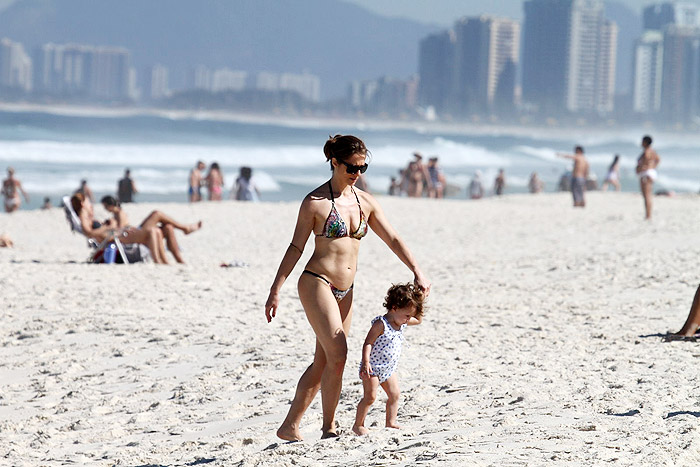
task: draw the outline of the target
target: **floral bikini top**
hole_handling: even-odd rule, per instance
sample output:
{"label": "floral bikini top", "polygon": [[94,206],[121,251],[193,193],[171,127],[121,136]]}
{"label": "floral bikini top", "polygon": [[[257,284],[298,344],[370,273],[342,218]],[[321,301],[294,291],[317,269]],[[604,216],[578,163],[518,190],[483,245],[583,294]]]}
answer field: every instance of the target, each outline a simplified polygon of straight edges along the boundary
{"label": "floral bikini top", "polygon": [[329,238],[351,237],[359,240],[367,234],[368,230],[368,225],[358,197],[354,189],[351,189],[356,198],[360,214],[360,222],[357,229],[354,233],[349,233],[348,227],[338,212],[335,205],[333,194],[333,190],[330,181],[328,182],[332,205],[331,210],[326,220],[322,233],[317,236]]}

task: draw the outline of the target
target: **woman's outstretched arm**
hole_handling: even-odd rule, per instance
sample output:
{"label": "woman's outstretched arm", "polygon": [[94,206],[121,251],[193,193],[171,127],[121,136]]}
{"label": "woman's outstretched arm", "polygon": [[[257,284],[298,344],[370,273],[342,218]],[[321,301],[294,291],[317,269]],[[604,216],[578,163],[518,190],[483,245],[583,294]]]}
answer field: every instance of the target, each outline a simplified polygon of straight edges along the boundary
{"label": "woman's outstretched arm", "polygon": [[377,201],[369,195],[364,199],[369,199],[372,206],[372,211],[369,217],[368,223],[371,228],[387,245],[396,255],[414,274],[414,283],[423,290],[426,296],[430,294],[431,283],[423,274],[408,247],[389,223]]}
{"label": "woman's outstretched arm", "polygon": [[274,318],[279,304],[279,293],[282,286],[300,258],[307,240],[313,229],[314,217],[311,206],[311,200],[308,195],[302,203],[300,208],[294,233],[290,244],[287,249],[281,262],[270,290],[268,298],[265,305],[265,313],[268,323]]}

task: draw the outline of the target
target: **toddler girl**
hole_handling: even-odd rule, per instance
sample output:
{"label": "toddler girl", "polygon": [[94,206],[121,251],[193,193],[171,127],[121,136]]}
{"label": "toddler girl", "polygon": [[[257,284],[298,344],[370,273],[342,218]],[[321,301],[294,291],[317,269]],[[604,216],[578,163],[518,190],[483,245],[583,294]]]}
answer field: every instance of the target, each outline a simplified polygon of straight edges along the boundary
{"label": "toddler girl", "polygon": [[388,397],[386,405],[386,427],[395,428],[401,428],[397,423],[397,413],[400,394],[397,376],[395,372],[400,354],[404,337],[403,332],[406,326],[420,324],[422,320],[424,295],[422,291],[412,283],[392,285],[388,292],[383,305],[388,310],[386,314],[373,319],[371,328],[364,342],[359,374],[363,382],[364,394],[362,399],[358,405],[356,419],[353,430],[357,435],[367,434],[368,430],[364,425],[365,418],[371,405],[376,400],[377,389],[380,384]]}

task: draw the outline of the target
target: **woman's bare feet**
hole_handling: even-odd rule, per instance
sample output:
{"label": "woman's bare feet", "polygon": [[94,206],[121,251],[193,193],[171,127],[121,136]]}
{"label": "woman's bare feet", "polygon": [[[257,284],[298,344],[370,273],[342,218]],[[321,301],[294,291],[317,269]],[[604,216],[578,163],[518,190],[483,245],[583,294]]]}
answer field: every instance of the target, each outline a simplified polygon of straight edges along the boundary
{"label": "woman's bare feet", "polygon": [[356,435],[361,436],[365,435],[369,433],[369,430],[366,428],[367,427],[354,425],[352,428],[352,430]]}
{"label": "woman's bare feet", "polygon": [[327,431],[322,434],[321,439],[325,439],[338,438],[339,436],[339,434],[337,432],[333,431]]}
{"label": "woman's bare feet", "polygon": [[298,429],[294,427],[282,425],[277,431],[276,434],[280,439],[287,441],[302,441],[303,439]]}
{"label": "woman's bare feet", "polygon": [[387,422],[386,425],[387,428],[400,429],[402,427],[395,422]]}
{"label": "woman's bare feet", "polygon": [[184,232],[187,235],[201,229],[202,225],[202,221],[199,221],[199,222],[195,224],[191,224],[187,226]]}
{"label": "woman's bare feet", "polygon": [[683,329],[672,335],[686,337],[694,337],[698,331],[697,326],[692,327],[697,329],[693,332],[692,328],[687,330]]}

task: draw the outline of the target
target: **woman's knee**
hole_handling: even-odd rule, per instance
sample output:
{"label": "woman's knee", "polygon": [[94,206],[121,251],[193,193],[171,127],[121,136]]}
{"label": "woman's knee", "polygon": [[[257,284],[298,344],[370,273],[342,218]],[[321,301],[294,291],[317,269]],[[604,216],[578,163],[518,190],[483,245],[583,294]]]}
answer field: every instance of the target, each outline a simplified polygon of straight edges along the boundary
{"label": "woman's knee", "polygon": [[337,366],[344,367],[347,359],[347,355],[348,351],[346,337],[344,332],[341,328],[335,334],[331,341],[324,348],[325,353],[326,365],[337,367]]}

